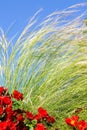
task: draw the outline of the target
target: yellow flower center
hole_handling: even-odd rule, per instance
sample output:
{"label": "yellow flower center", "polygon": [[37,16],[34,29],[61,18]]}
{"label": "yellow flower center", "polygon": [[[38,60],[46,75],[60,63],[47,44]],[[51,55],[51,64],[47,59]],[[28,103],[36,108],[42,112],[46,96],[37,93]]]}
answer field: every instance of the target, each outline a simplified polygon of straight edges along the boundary
{"label": "yellow flower center", "polygon": [[71,125],[74,125],[75,123],[75,121],[73,120],[71,120]]}

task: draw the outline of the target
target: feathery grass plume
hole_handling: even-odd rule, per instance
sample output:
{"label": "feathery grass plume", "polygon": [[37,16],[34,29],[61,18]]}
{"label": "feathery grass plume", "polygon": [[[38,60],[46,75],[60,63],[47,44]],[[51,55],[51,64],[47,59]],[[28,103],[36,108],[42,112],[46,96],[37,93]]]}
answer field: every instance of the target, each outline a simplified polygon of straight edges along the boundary
{"label": "feathery grass plume", "polygon": [[83,106],[87,103],[87,46],[87,27],[84,22],[84,20],[87,16],[87,9],[83,10],[83,9],[87,3],[82,3],[70,7],[61,11],[57,11],[51,14],[44,19],[38,26],[34,27],[34,24],[36,24],[36,13],[24,30],[12,48],[11,42],[7,40],[7,38],[1,29],[0,42],[0,85],[3,85],[9,88],[10,91],[17,89],[21,91],[25,96],[23,103],[23,107],[27,109],[33,110],[34,113],[40,105],[48,110],[52,114],[56,117],[56,126],[61,130],[67,130],[66,124],[64,122],[65,117],[69,116],[69,114],[73,112],[74,109],[78,107]]}

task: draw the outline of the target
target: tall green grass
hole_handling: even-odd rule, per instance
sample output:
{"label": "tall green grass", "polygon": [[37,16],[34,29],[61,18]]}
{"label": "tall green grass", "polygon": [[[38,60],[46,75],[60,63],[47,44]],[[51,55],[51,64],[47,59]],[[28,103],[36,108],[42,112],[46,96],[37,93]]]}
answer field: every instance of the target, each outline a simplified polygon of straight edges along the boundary
{"label": "tall green grass", "polygon": [[81,107],[87,104],[87,27],[85,23],[84,24],[84,19],[87,15],[87,11],[85,10],[79,13],[78,11],[84,6],[87,5],[87,3],[81,3],[83,4],[78,4],[70,7],[61,11],[57,11],[53,13],[48,16],[40,23],[36,27],[36,17],[37,13],[33,17],[25,28],[20,36],[13,46],[11,42],[7,38],[4,32],[1,29],[0,42],[0,85],[6,86],[11,93],[15,88],[22,92],[25,96],[23,102],[23,106],[26,106],[26,108],[36,113],[38,106],[42,106],[46,109],[53,115],[56,117],[56,122],[55,126],[61,130],[70,129],[66,125],[64,121],[65,117],[69,116],[77,107]]}

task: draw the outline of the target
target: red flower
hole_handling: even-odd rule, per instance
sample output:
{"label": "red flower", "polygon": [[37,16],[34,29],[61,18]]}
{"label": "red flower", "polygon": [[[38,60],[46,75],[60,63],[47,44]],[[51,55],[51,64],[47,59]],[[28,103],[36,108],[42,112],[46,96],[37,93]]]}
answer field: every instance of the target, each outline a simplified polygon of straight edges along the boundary
{"label": "red flower", "polygon": [[85,122],[86,121],[82,120],[78,122],[77,125],[78,130],[84,130],[83,127],[85,126]]}
{"label": "red flower", "polygon": [[4,112],[3,107],[0,107],[0,114],[1,116]]}
{"label": "red flower", "polygon": [[39,110],[38,111],[42,118],[47,116],[48,114],[46,110],[41,107],[37,109]]}
{"label": "red flower", "polygon": [[4,91],[5,89],[2,85],[0,88],[0,93],[1,95]]}
{"label": "red flower", "polygon": [[23,94],[19,92],[16,90],[14,90],[13,95],[14,98],[18,100],[22,100],[23,98]]}
{"label": "red flower", "polygon": [[48,123],[54,123],[55,122],[55,118],[50,116],[47,116],[46,119]]}
{"label": "red flower", "polygon": [[82,129],[78,129],[81,130],[86,130],[87,128],[87,122],[85,122],[85,124]]}
{"label": "red flower", "polygon": [[65,121],[67,124],[72,126],[76,127],[77,123],[77,122],[79,118],[78,116],[73,116],[70,118],[66,118]]}
{"label": "red flower", "polygon": [[0,130],[6,130],[7,128],[7,122],[5,121],[1,122],[0,123]]}
{"label": "red flower", "polygon": [[11,124],[9,128],[11,130],[17,130],[16,125],[18,123],[11,122]]}
{"label": "red flower", "polygon": [[40,121],[42,117],[40,116],[42,115],[38,114],[34,116],[34,119],[38,121]]}
{"label": "red flower", "polygon": [[3,98],[4,97],[0,96],[0,105],[3,105]]}
{"label": "red flower", "polygon": [[38,123],[35,129],[33,130],[46,130],[45,126],[41,123]]}
{"label": "red flower", "polygon": [[0,96],[0,105],[9,105],[13,102],[11,100],[8,96]]}
{"label": "red flower", "polygon": [[4,96],[3,99],[3,103],[6,105],[8,105],[12,103],[11,99],[7,96]]}
{"label": "red flower", "polygon": [[23,115],[21,114],[17,116],[17,120],[20,121],[24,121]]}
{"label": "red flower", "polygon": [[3,87],[4,86],[0,86],[0,95],[4,95],[5,93],[8,89]]}
{"label": "red flower", "polygon": [[6,107],[5,112],[7,113],[11,113],[12,111],[12,105],[10,105]]}
{"label": "red flower", "polygon": [[0,130],[17,130],[16,127],[16,123],[12,122],[7,120],[7,121],[0,122]]}
{"label": "red flower", "polygon": [[30,112],[26,112],[26,118],[32,120],[33,120],[34,117],[32,113]]}

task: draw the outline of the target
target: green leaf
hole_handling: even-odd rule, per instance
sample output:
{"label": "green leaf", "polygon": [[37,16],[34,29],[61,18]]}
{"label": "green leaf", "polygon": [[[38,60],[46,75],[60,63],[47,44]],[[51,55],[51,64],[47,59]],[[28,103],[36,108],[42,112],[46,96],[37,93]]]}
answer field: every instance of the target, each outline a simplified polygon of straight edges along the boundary
{"label": "green leaf", "polygon": [[31,130],[34,130],[34,128],[32,127],[28,128]]}
{"label": "green leaf", "polygon": [[22,109],[22,104],[21,106],[22,102],[23,101],[19,101],[13,98],[12,97],[13,105],[12,106],[13,110]]}
{"label": "green leaf", "polygon": [[34,127],[37,123],[37,120],[32,120],[32,124]]}

